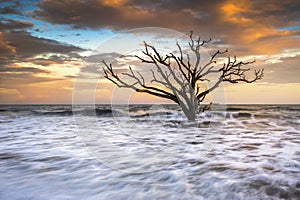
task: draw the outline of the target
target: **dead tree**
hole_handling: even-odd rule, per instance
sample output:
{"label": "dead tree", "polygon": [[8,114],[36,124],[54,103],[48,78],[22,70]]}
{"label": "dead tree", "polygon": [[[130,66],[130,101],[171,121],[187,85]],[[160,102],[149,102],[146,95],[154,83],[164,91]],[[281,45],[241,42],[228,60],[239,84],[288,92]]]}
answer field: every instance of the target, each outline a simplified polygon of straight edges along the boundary
{"label": "dead tree", "polygon": [[[221,82],[237,83],[242,82],[251,83],[263,78],[263,69],[257,70],[254,71],[254,76],[252,79],[246,78],[246,72],[250,71],[250,68],[244,68],[242,67],[253,63],[256,61],[245,62],[241,61],[237,61],[236,57],[228,57],[226,61],[219,65],[216,61],[217,57],[228,52],[228,50],[222,51],[219,50],[210,56],[210,60],[205,64],[200,66],[200,61],[201,57],[199,49],[208,43],[212,40],[203,40],[199,37],[195,39],[193,36],[193,31],[190,35],[189,47],[195,59],[192,64],[189,53],[186,55],[177,41],[177,46],[179,54],[177,55],[170,53],[164,56],[159,53],[155,47],[144,42],[143,58],[137,55],[135,57],[139,60],[144,63],[152,64],[155,68],[155,70],[150,70],[152,75],[152,81],[146,83],[145,78],[140,72],[133,70],[130,66],[128,72],[122,74],[133,81],[133,84],[126,81],[124,77],[119,77],[112,65],[107,63],[103,59],[104,69],[104,77],[119,87],[130,88],[138,92],[147,93],[159,97],[171,100],[179,105],[188,119],[194,121],[200,105],[208,94],[218,87]],[[208,81],[208,75],[215,74],[218,78],[211,87],[202,89],[199,83],[206,81]]]}

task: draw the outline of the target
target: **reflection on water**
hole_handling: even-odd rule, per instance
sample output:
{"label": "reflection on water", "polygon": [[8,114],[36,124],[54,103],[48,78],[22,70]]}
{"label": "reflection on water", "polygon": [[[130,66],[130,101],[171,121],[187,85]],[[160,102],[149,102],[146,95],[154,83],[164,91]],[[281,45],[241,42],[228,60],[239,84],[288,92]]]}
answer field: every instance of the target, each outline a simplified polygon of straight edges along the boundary
{"label": "reflection on water", "polygon": [[[114,111],[107,106],[98,106],[97,110],[79,108],[75,111],[81,118],[73,118],[70,106],[43,106],[1,106],[0,154],[0,199],[281,199],[300,199],[300,106],[295,105],[269,106],[249,105],[245,106],[237,105],[227,107],[227,112],[216,111],[199,115],[198,123],[187,123],[177,108],[170,106],[171,111],[151,109],[151,106],[132,106],[129,110],[130,119],[124,117],[125,108],[120,107]],[[93,114],[97,115],[97,126],[78,127],[78,119],[94,119]],[[96,139],[99,133],[113,145],[109,147]],[[85,139],[82,134],[88,135]]]}

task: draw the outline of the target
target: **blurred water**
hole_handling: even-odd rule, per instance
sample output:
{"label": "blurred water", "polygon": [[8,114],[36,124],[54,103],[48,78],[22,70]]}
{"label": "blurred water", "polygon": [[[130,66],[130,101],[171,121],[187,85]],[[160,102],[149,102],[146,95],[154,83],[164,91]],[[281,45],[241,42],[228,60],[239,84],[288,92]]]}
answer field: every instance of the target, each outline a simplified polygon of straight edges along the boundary
{"label": "blurred water", "polygon": [[[99,105],[95,108],[88,106],[77,106],[73,111],[70,105],[41,105],[37,106],[1,106],[0,129],[0,199],[192,199],[300,199],[300,105],[228,105],[226,111],[217,107],[212,111],[200,114],[196,123],[187,122],[177,106],[171,105],[147,105],[117,106]],[[95,120],[91,127],[90,120]]]}

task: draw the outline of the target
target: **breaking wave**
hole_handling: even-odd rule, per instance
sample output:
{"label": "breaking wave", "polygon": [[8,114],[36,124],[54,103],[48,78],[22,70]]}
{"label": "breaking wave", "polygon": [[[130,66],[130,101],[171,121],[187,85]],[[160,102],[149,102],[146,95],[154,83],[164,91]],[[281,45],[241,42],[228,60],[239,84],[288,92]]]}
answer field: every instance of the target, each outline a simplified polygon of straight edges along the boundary
{"label": "breaking wave", "polygon": [[[170,105],[98,105],[94,106],[82,105],[74,107],[67,105],[2,105],[0,119],[0,199],[179,199],[299,199],[300,193],[299,175],[300,171],[300,124],[299,105],[227,105],[225,109],[216,107],[210,111],[198,114],[197,122],[188,122],[178,106]],[[87,152],[86,148],[92,148],[101,153],[98,160]],[[86,138],[84,145],[78,138],[78,131]],[[73,115],[81,117],[77,121],[83,126],[81,130],[75,121]],[[154,155],[160,156],[159,159],[145,162]],[[89,119],[96,119],[94,126],[89,125]],[[103,142],[103,137],[109,141],[113,148]],[[137,173],[147,169],[147,173]]]}

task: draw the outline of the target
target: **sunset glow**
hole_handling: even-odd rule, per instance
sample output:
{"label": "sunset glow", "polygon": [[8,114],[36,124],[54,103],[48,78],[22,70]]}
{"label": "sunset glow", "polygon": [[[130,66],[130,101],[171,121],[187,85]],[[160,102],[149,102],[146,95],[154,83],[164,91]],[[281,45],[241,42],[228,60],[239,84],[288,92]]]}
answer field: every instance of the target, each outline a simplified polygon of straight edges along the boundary
{"label": "sunset glow", "polygon": [[[94,49],[98,47],[100,43],[117,34],[134,28],[145,27],[159,27],[172,29],[187,34],[191,30],[198,35],[218,41],[214,46],[221,50],[229,48],[229,56],[237,55],[238,58],[249,60],[255,59],[256,63],[250,66],[254,69],[265,68],[264,79],[250,85],[242,84],[226,84],[224,88],[227,103],[287,103],[300,103],[300,43],[299,30],[300,26],[299,3],[292,0],[273,3],[266,1],[252,1],[248,0],[238,1],[232,0],[212,2],[206,1],[152,1],[116,0],[111,1],[103,0],[76,1],[63,0],[59,1],[45,0],[17,1],[1,1],[0,6],[0,58],[1,62],[0,97],[0,104],[47,104],[72,103],[72,97],[75,81],[79,72],[86,70],[86,83],[90,77],[103,79],[102,69],[96,66],[88,66],[87,58]],[[94,93],[96,103],[110,103],[115,86],[107,81],[100,80]],[[142,94],[131,94],[130,103],[172,103],[161,99]],[[136,69],[149,73],[138,63],[134,63]],[[126,62],[122,60],[124,69],[128,68]],[[113,45],[109,53],[114,53]]]}

